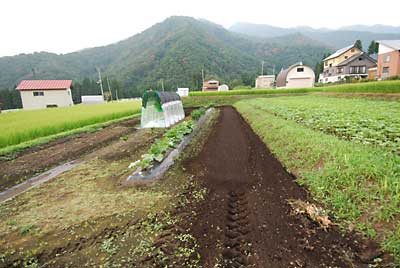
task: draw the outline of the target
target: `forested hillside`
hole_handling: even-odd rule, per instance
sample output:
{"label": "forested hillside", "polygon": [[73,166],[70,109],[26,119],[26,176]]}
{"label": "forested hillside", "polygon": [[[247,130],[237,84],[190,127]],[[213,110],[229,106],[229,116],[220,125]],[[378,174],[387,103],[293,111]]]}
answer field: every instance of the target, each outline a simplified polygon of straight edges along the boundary
{"label": "forested hillside", "polygon": [[[74,101],[79,101],[81,94],[87,94],[97,90],[95,82],[97,79],[96,68],[101,68],[103,77],[109,76],[113,88],[118,86],[120,97],[127,97],[138,96],[147,88],[160,88],[160,81],[163,80],[164,86],[167,90],[174,90],[178,87],[188,87],[198,90],[201,86],[201,70],[204,70],[206,77],[212,77],[220,80],[225,83],[229,83],[233,80],[240,83],[252,85],[256,76],[260,71],[261,61],[265,60],[265,69],[271,73],[274,65],[276,70],[300,61],[313,67],[329,49],[325,46],[303,35],[297,34],[266,40],[253,39],[229,31],[219,25],[203,20],[198,20],[188,17],[172,17],[132,37],[114,44],[102,47],[93,48],[62,55],[44,52],[0,58],[0,89],[8,89],[12,91],[0,93],[0,100],[3,104],[3,108],[10,108],[18,106],[18,101],[7,99],[19,97],[13,90],[18,82],[23,79],[73,79],[76,86]],[[91,88],[82,87],[84,79]],[[108,87],[103,78],[104,88]]]}

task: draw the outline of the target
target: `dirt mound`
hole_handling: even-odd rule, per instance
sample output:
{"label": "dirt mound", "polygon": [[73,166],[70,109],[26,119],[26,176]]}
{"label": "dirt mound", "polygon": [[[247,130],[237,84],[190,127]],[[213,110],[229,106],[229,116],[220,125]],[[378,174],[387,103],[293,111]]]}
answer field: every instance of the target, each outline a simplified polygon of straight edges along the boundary
{"label": "dirt mound", "polygon": [[200,154],[186,163],[187,168],[202,181],[209,192],[208,198],[197,210],[198,216],[192,223],[191,232],[198,241],[203,267],[284,267],[368,267],[365,260],[361,261],[358,256],[366,250],[360,238],[354,235],[342,236],[335,226],[325,230],[304,215],[294,213],[287,200],[291,199],[308,200],[307,192],[296,184],[293,178],[270,153],[265,145],[236,111],[229,107],[224,107],[218,122],[205,146]]}

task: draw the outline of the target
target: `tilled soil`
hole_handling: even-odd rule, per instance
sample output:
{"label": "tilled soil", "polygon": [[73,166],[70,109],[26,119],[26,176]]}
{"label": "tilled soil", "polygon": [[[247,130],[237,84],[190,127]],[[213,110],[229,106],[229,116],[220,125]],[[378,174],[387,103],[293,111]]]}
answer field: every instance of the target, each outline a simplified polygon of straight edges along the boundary
{"label": "tilled soil", "polygon": [[219,120],[200,154],[187,162],[186,165],[191,172],[197,175],[209,192],[207,199],[200,207],[196,208],[197,216],[191,224],[191,231],[198,241],[203,267],[260,267],[264,268],[293,267],[368,267],[368,263],[381,254],[374,243],[367,243],[354,234],[342,235],[335,226],[325,230],[316,223],[301,215],[295,215],[288,202],[289,199],[307,200],[308,196],[305,189],[297,185],[293,178],[271,154],[265,145],[236,111],[230,107],[223,107]]}
{"label": "tilled soil", "polygon": [[96,132],[73,135],[55,140],[43,145],[33,147],[19,152],[16,158],[12,160],[0,160],[0,191],[4,190],[17,184],[25,179],[58,165],[81,157],[85,154],[103,146],[116,139],[134,132],[138,123],[138,119],[133,119],[110,125]]}

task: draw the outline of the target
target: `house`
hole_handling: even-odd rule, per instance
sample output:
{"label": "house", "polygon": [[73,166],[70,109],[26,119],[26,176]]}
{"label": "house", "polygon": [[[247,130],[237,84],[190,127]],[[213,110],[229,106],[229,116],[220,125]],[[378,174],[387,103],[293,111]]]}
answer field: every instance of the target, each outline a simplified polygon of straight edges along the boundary
{"label": "house", "polygon": [[72,86],[72,80],[22,80],[16,89],[20,92],[22,101],[23,109],[40,109],[52,107],[65,107],[73,105],[71,90]]}
{"label": "house", "polygon": [[332,83],[344,80],[348,77],[363,78],[368,78],[368,69],[376,67],[376,61],[367,54],[353,45],[347,47],[340,49],[334,53],[323,60],[324,64],[324,68],[323,73],[320,74],[319,81],[321,83]]}
{"label": "house", "polygon": [[381,41],[376,41],[379,43],[378,58],[378,63],[377,76],[379,79],[383,79],[396,76],[400,76],[400,40],[383,40]]}
{"label": "house", "polygon": [[273,75],[261,75],[256,78],[255,84],[255,88],[271,88],[274,86],[275,80],[275,76]]}
{"label": "house", "polygon": [[215,80],[208,80],[203,82],[203,86],[202,90],[205,91],[218,91],[218,88],[220,84],[219,81]]}
{"label": "house", "polygon": [[276,88],[308,88],[314,86],[315,76],[313,69],[309,67],[304,65],[300,62],[293,65],[286,69],[282,70],[278,75],[276,83]]}

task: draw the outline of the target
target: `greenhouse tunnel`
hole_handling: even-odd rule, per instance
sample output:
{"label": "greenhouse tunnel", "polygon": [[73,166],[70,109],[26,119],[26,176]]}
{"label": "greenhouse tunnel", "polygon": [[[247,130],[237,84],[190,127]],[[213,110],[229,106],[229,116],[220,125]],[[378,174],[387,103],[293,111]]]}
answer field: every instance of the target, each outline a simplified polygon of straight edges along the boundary
{"label": "greenhouse tunnel", "polygon": [[177,93],[173,92],[162,92],[149,90],[144,93],[142,97],[141,127],[142,128],[163,128],[168,127],[176,123],[184,118],[184,112],[182,102],[180,97]]}

